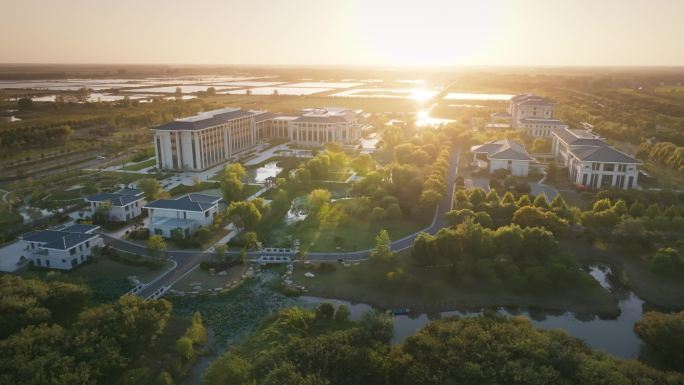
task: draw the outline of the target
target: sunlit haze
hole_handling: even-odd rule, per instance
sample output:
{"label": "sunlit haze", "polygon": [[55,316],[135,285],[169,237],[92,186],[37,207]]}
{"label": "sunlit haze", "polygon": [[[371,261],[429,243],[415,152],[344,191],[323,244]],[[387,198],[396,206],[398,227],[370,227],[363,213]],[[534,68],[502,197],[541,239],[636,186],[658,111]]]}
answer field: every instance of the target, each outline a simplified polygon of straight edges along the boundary
{"label": "sunlit haze", "polygon": [[174,63],[183,64],[428,65],[683,65],[684,59],[681,38],[684,34],[684,0],[554,0],[486,1],[436,0],[407,1],[371,0],[295,0],[287,1],[265,0],[241,1],[230,0],[172,1],[93,0],[49,1],[25,0],[3,3],[0,19],[0,31],[5,38],[0,43],[0,61],[7,63]]}

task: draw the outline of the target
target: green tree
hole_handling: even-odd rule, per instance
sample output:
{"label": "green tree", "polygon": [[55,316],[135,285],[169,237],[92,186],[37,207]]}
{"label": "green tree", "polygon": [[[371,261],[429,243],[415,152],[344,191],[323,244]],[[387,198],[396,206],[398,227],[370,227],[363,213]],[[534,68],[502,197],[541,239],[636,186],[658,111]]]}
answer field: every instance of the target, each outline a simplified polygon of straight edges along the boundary
{"label": "green tree", "polygon": [[648,360],[653,360],[657,364],[663,365],[670,369],[680,371],[684,371],[684,310],[677,313],[669,314],[651,311],[646,313],[634,326],[635,331],[646,345],[646,350],[642,352],[642,356]]}
{"label": "green tree", "polygon": [[280,364],[274,369],[269,372],[264,379],[263,385],[329,385],[330,382],[322,379],[316,375],[302,375],[291,362],[285,362]]}
{"label": "green tree", "polygon": [[176,342],[176,351],[182,358],[186,360],[190,360],[194,355],[193,341],[189,338],[185,337],[180,337]]}
{"label": "green tree", "polygon": [[156,258],[160,258],[163,257],[167,247],[166,243],[164,239],[161,235],[151,235],[148,240],[147,245],[147,250],[150,255]]}
{"label": "green tree", "polygon": [[231,202],[238,201],[244,198],[244,185],[236,174],[228,174],[230,175],[223,176],[220,181],[220,188],[222,193],[223,199],[227,202]]}
{"label": "green tree", "polygon": [[307,206],[311,213],[318,213],[321,209],[329,204],[331,197],[331,193],[326,189],[313,189],[309,194],[307,200]]}
{"label": "green tree", "polygon": [[142,190],[147,201],[152,201],[166,196],[165,192],[162,189],[160,184],[158,180],[151,178],[143,178],[138,181],[138,188]]}
{"label": "green tree", "polygon": [[364,176],[370,171],[375,170],[376,166],[375,160],[368,154],[361,154],[353,159],[350,164],[353,170],[359,175]]}
{"label": "green tree", "polygon": [[369,220],[373,222],[380,222],[386,218],[387,216],[387,212],[384,208],[380,207],[374,207],[371,211],[369,216]]}
{"label": "green tree", "polygon": [[33,102],[31,98],[27,97],[22,97],[17,100],[17,109],[21,111],[25,111],[33,109]]}
{"label": "green tree", "polygon": [[550,209],[550,206],[546,196],[544,192],[543,192],[538,195],[535,198],[533,203],[534,207],[540,208],[541,209],[546,210]]}
{"label": "green tree", "polygon": [[238,227],[252,230],[261,219],[262,215],[253,203],[248,201],[235,201],[231,202],[227,210],[227,215]]}
{"label": "green tree", "polygon": [[203,382],[208,385],[252,385],[253,383],[250,379],[250,372],[252,368],[248,361],[236,355],[228,353],[220,357],[211,364],[205,372],[203,376]]}
{"label": "green tree", "polygon": [[351,314],[348,306],[344,304],[340,304],[337,309],[334,316],[335,321],[340,322],[344,322],[348,321]]}
{"label": "green tree", "polygon": [[370,255],[371,259],[378,261],[385,262],[393,261],[395,259],[395,255],[391,249],[391,243],[390,239],[389,234],[386,229],[382,229],[376,237],[376,244]]}
{"label": "green tree", "polygon": [[318,319],[327,320],[332,320],[335,314],[335,309],[333,305],[331,303],[327,302],[322,302],[317,306],[316,311],[316,316]]}
{"label": "green tree", "polygon": [[246,232],[243,236],[243,240],[244,246],[245,248],[250,249],[256,247],[256,246],[258,242],[258,237],[256,232],[249,231],[251,232]]}

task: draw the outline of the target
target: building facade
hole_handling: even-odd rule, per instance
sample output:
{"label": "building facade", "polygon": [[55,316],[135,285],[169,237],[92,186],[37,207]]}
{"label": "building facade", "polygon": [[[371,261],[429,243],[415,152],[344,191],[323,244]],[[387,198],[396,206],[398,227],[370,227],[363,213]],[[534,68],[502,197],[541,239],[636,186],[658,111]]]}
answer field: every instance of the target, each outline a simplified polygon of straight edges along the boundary
{"label": "building facade", "polygon": [[100,208],[105,208],[107,213],[107,219],[111,221],[124,222],[139,216],[142,214],[142,209],[145,203],[143,191],[136,189],[125,188],[115,193],[99,193],[85,197],[85,201],[89,204],[89,212],[91,216]]}
{"label": "building facade", "polygon": [[637,187],[638,179],[638,166],[642,162],[608,145],[602,138],[590,131],[579,129],[566,129],[553,130],[552,139],[552,151],[558,163],[567,167],[570,180],[575,184],[595,189],[612,188],[610,187],[629,189]]}
{"label": "building facade", "polygon": [[264,111],[251,111],[231,108],[209,111],[190,117],[179,119],[154,128],[154,145],[158,169],[185,171],[200,171],[224,163],[239,154],[254,148],[258,143],[271,138],[283,138],[303,145],[320,145],[330,142],[351,143],[357,141],[361,136],[360,114],[345,108],[328,107],[317,109],[306,109],[296,116],[280,116]]}
{"label": "building facade", "polygon": [[24,250],[28,252],[29,258],[35,266],[64,270],[70,270],[89,260],[93,253],[93,248],[98,247],[102,247],[104,243],[101,237],[93,232],[100,226],[75,224],[62,228],[50,229],[31,232],[22,236],[21,241],[27,246]]}
{"label": "building facade", "polygon": [[530,165],[534,160],[525,149],[525,147],[521,144],[507,139],[503,139],[471,147],[471,151],[473,154],[473,164],[481,168],[487,168],[490,173],[494,172],[501,169],[507,170],[512,176],[528,176]]}
{"label": "building facade", "polygon": [[208,226],[212,224],[215,216],[219,210],[218,205],[222,198],[209,195],[192,193],[176,199],[161,199],[148,203],[144,208],[148,211],[150,219],[149,226],[151,234],[160,235],[167,238],[171,238],[174,231],[179,230],[184,237],[188,237],[195,233],[200,227]]}
{"label": "building facade", "polygon": [[555,103],[549,99],[533,94],[521,94],[511,98],[508,113],[495,112],[491,115],[492,123],[487,127],[492,128],[500,128],[503,122],[510,123],[510,127],[527,135],[533,137],[550,138],[553,130],[566,128],[569,126],[562,121],[554,118],[555,110]]}
{"label": "building facade", "polygon": [[289,121],[290,139],[296,143],[306,145],[318,145],[332,142],[348,144],[359,140],[361,136],[362,125],[360,123],[360,114],[345,108],[329,107],[324,108],[308,109],[302,110],[302,115]]}

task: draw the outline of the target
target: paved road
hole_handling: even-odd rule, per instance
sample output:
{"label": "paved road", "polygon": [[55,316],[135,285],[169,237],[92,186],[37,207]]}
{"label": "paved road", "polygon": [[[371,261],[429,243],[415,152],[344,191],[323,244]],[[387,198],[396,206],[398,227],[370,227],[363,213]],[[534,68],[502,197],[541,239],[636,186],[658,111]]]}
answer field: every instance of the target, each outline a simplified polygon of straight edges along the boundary
{"label": "paved road", "polygon": [[[156,298],[161,295],[177,281],[203,261],[215,257],[216,253],[187,250],[186,251],[172,250],[166,253],[168,257],[177,263],[177,267],[161,278],[148,285],[137,294],[146,298]],[[434,234],[447,225],[444,214],[451,210],[454,191],[454,184],[457,172],[457,166],[461,151],[455,148],[452,153],[447,178],[447,193],[436,209],[432,224],[421,231]],[[337,260],[341,258],[348,261],[357,261],[366,259],[370,256],[371,249],[352,252],[340,252],[308,253],[308,259],[314,261]],[[114,238],[100,232],[106,244],[116,249],[136,254],[146,255],[147,251],[145,246]],[[412,246],[413,242],[420,232],[418,232],[392,242],[391,247],[393,251],[404,250]],[[267,253],[263,251],[248,252],[249,259],[254,260],[267,255],[274,255],[274,253]],[[293,256],[293,253],[281,253],[277,255]],[[239,252],[232,251],[228,253],[235,255]]]}

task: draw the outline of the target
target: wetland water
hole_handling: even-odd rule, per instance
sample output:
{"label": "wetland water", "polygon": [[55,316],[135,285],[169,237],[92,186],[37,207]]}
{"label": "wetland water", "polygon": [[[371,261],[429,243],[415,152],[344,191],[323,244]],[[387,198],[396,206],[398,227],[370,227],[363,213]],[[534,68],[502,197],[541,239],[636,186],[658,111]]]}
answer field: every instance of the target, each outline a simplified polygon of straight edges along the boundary
{"label": "wetland water", "polygon": [[[349,307],[352,319],[357,319],[365,312],[374,309],[370,305],[332,299],[309,296],[301,296],[297,298],[288,298],[271,290],[269,284],[280,278],[271,271],[259,273],[256,280],[224,295],[195,300],[190,298],[173,299],[174,311],[188,315],[199,309],[211,330],[210,354],[199,358],[189,377],[183,384],[188,385],[202,385],[201,376],[210,363],[232,345],[238,343],[256,329],[264,317],[282,308],[297,305],[312,308],[323,302],[329,302],[335,305],[345,304]],[[601,318],[597,316],[576,314],[571,312],[554,312],[539,310],[531,310],[491,309],[499,314],[510,316],[527,316],[535,326],[545,329],[560,329],[586,342],[589,346],[616,356],[626,358],[636,358],[641,348],[642,343],[633,330],[633,326],[643,315],[644,301],[630,291],[621,292],[610,283],[610,268],[594,266],[588,272],[607,290],[620,292],[618,305],[621,314],[614,318]],[[482,315],[485,309],[469,311],[458,310],[431,314],[424,313],[394,316],[394,332],[393,343],[399,343],[414,334],[432,320],[451,316],[468,317]]]}
{"label": "wetland water", "polygon": [[[517,311],[500,308],[495,310],[498,314],[510,316],[525,316],[531,319],[535,326],[545,329],[561,329],[574,336],[586,342],[589,346],[623,358],[636,358],[641,348],[642,343],[633,330],[633,326],[642,317],[644,301],[630,291],[622,294],[618,304],[621,314],[615,318],[602,318],[591,315],[581,315],[570,312],[548,312],[541,310],[523,310]],[[398,343],[414,334],[431,320],[452,316],[465,317],[477,316],[483,313],[483,309],[472,311],[452,311],[430,314],[424,313],[394,316],[394,334],[393,343]],[[350,307],[352,318],[358,317],[364,312],[373,308],[369,305],[363,304],[353,304],[346,301],[323,299],[316,297],[299,297],[305,302],[313,306],[318,303],[327,301],[337,305],[344,303]],[[592,267],[590,273],[605,289],[615,291],[608,278],[610,270],[606,268]]]}

